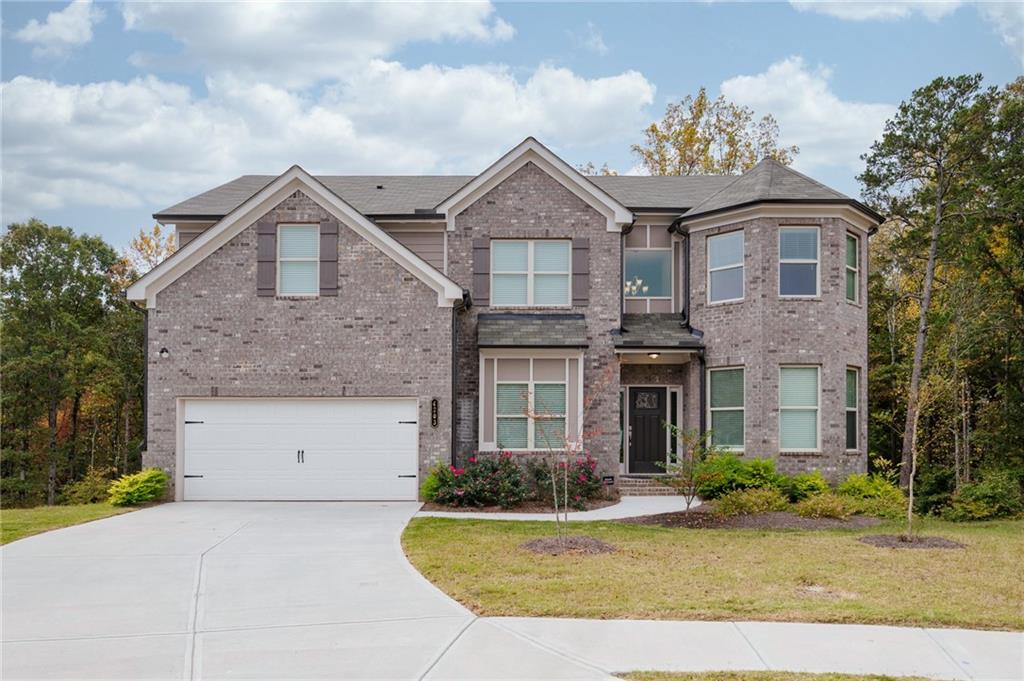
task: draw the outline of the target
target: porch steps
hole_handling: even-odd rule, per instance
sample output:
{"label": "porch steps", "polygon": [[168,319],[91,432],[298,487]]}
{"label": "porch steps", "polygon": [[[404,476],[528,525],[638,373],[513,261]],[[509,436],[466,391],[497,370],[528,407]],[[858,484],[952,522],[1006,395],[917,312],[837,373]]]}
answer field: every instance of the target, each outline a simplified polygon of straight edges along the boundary
{"label": "porch steps", "polygon": [[675,489],[663,483],[656,477],[634,476],[621,475],[618,479],[618,487],[620,495],[625,496],[665,496],[676,495],[679,493]]}

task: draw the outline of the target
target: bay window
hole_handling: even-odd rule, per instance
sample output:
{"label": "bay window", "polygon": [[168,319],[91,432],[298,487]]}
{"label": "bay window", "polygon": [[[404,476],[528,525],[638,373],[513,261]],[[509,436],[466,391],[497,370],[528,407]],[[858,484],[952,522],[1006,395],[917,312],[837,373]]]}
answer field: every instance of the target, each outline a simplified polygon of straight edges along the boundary
{"label": "bay window", "polygon": [[855,368],[847,368],[846,373],[845,407],[845,446],[847,450],[858,450],[858,445],[859,371]]}
{"label": "bay window", "polygon": [[785,297],[815,297],[819,295],[819,229],[815,227],[782,227],[779,231],[779,295]]}
{"label": "bay window", "polygon": [[859,301],[859,284],[860,280],[859,255],[859,238],[851,234],[847,234],[845,244],[845,256],[846,260],[845,277],[846,301],[856,303]]}
{"label": "bay window", "polygon": [[744,296],[744,235],[743,230],[709,237],[707,241],[708,303],[742,300]]}
{"label": "bay window", "polygon": [[491,306],[569,306],[571,302],[571,242],[567,240],[491,240]]}
{"label": "bay window", "polygon": [[708,377],[709,406],[711,438],[712,444],[719,447],[736,450],[742,450],[744,446],[744,368],[719,368],[709,370]]}
{"label": "bay window", "polygon": [[819,449],[819,366],[785,366],[780,368],[780,408],[779,415],[780,449],[784,451],[806,451]]}

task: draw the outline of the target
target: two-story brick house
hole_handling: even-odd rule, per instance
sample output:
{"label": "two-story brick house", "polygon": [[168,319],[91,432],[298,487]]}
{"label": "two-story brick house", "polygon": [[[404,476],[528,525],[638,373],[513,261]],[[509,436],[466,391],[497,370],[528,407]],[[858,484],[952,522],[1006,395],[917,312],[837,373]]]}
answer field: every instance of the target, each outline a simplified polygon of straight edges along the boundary
{"label": "two-story brick house", "polygon": [[459,461],[477,451],[507,450],[523,456],[583,446],[612,477],[653,475],[676,450],[665,423],[711,432],[716,443],[750,456],[774,457],[783,471],[820,470],[832,478],[866,468],[867,238],[880,220],[869,208],[777,163],[766,160],[740,177],[585,177],[530,137],[477,176],[312,176],[295,166],[280,176],[244,176],[157,213],[155,219],[176,226],[180,251],[133,284],[127,295],[147,307],[147,463],[173,472],[177,499],[416,499],[419,481],[433,464]]}

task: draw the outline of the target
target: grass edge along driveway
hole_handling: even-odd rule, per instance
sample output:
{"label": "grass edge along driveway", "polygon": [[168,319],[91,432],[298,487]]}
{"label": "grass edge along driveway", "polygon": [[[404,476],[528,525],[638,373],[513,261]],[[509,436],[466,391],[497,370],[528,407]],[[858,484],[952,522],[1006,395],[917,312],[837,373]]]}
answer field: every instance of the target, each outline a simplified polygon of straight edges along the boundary
{"label": "grass edge along driveway", "polygon": [[0,508],[0,545],[45,532],[125,513],[136,509],[115,507],[105,503],[79,505],[42,506],[30,508]]}
{"label": "grass edge along driveway", "polygon": [[413,565],[438,587],[479,615],[692,620],[752,620],[882,624],[1024,630],[1024,580],[1020,579],[1019,557],[1024,554],[1024,520],[956,524],[933,520],[922,520],[921,531],[960,541],[966,549],[882,549],[856,541],[862,535],[899,532],[899,524],[885,524],[864,530],[800,531],[673,529],[608,522],[571,522],[570,533],[590,535],[619,547],[615,554],[551,556],[533,554],[519,547],[529,539],[553,535],[554,523],[428,518],[414,518],[403,533],[402,546]]}

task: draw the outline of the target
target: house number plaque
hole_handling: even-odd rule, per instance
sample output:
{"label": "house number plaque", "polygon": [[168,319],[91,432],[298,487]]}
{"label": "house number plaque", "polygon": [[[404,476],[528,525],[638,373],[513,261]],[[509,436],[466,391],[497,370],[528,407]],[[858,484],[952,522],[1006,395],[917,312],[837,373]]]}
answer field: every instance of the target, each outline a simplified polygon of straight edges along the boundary
{"label": "house number plaque", "polygon": [[431,400],[431,411],[430,418],[432,428],[437,428],[439,424],[439,404],[437,398]]}

